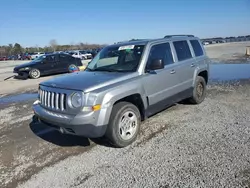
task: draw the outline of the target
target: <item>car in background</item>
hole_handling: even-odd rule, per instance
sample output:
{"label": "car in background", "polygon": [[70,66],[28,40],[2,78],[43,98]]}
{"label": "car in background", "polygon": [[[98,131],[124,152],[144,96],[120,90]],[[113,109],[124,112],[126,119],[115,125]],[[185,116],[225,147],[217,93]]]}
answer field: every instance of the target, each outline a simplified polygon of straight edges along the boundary
{"label": "car in background", "polygon": [[54,74],[61,73],[65,73],[69,72],[69,67],[73,65],[76,66],[82,66],[82,62],[79,58],[75,58],[68,54],[64,53],[52,53],[54,54],[43,55],[28,63],[22,64],[14,68],[13,72],[16,73],[21,76],[27,76],[31,78],[36,79],[40,77],[41,76]]}
{"label": "car in background", "polygon": [[90,51],[87,51],[83,50],[79,52],[84,55],[86,58],[87,59],[92,59],[92,55]]}
{"label": "car in background", "polygon": [[91,59],[92,58],[92,54],[88,53],[87,52],[82,50],[83,51],[77,50],[68,52],[69,54],[76,58],[79,58],[83,60]]}
{"label": "car in background", "polygon": [[31,59],[33,60],[43,55],[45,55],[45,53],[43,52],[34,52],[33,54],[32,52]]}
{"label": "car in background", "polygon": [[8,57],[4,56],[2,56],[1,58],[0,56],[0,61],[4,61],[8,60]]}

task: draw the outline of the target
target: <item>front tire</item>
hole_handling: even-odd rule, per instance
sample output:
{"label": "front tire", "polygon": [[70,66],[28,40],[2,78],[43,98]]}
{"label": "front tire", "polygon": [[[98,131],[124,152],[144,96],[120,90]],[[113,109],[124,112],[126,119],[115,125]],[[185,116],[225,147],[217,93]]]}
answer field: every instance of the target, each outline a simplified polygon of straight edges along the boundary
{"label": "front tire", "polygon": [[203,102],[206,96],[206,90],[207,92],[206,84],[207,86],[205,79],[203,77],[199,76],[197,76],[195,83],[195,84],[193,91],[192,96],[193,97],[189,98],[189,103],[194,104],[199,104]]}
{"label": "front tire", "polygon": [[131,103],[125,102],[119,102],[113,106],[112,112],[110,118],[109,124],[106,131],[105,135],[111,143],[113,145],[120,148],[125,147],[133,143],[136,139],[140,129],[141,119],[140,111],[139,110],[136,106]]}
{"label": "front tire", "polygon": [[29,73],[29,77],[33,79],[38,79],[40,76],[40,71],[37,69],[31,69]]}

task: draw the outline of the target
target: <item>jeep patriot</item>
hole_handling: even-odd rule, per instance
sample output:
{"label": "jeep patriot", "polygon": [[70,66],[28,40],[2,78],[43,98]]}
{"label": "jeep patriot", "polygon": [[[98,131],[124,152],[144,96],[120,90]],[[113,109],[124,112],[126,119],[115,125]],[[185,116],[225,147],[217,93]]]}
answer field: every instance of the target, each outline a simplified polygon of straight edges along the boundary
{"label": "jeep patriot", "polygon": [[100,51],[87,66],[86,70],[61,76],[39,83],[38,100],[33,103],[34,117],[40,122],[44,123],[57,129],[62,133],[78,135],[90,138],[105,137],[116,147],[123,147],[127,146],[135,141],[140,130],[141,121],[165,109],[173,104],[184,100],[194,104],[198,104],[202,102],[206,95],[206,87],[209,75],[209,61],[200,39],[192,35],[169,35],[162,38],[149,40],[143,39],[132,40],[107,46]]}

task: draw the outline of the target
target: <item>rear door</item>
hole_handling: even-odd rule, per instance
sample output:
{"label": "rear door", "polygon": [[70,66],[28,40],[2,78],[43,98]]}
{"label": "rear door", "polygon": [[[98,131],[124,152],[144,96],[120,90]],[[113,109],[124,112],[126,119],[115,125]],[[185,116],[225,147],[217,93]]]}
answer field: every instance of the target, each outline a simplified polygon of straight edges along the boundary
{"label": "rear door", "polygon": [[173,45],[175,52],[176,61],[177,68],[176,66],[176,71],[178,71],[179,86],[181,91],[191,90],[192,85],[193,81],[193,76],[195,71],[196,61],[194,57],[190,48],[189,42],[186,40],[179,40],[177,41],[173,41]]}
{"label": "rear door", "polygon": [[205,55],[204,51],[202,47],[202,45],[200,41],[196,39],[191,40],[189,41],[191,46],[193,50],[193,53],[195,57],[196,61],[196,66],[199,66],[201,64],[207,63],[206,62],[204,58],[204,54]]}

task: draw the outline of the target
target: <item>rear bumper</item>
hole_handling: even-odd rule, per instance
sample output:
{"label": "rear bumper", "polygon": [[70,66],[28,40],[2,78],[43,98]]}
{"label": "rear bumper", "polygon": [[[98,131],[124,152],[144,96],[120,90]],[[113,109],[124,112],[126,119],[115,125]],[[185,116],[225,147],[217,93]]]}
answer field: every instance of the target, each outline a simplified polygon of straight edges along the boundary
{"label": "rear bumper", "polygon": [[91,138],[96,138],[101,137],[105,134],[107,125],[97,125],[98,118],[98,114],[95,114],[95,112],[91,113],[93,114],[81,115],[75,115],[77,116],[63,114],[56,112],[49,111],[38,104],[34,104],[33,107],[34,114],[36,115],[40,122],[45,124],[58,130],[63,133],[77,135],[86,137]]}

